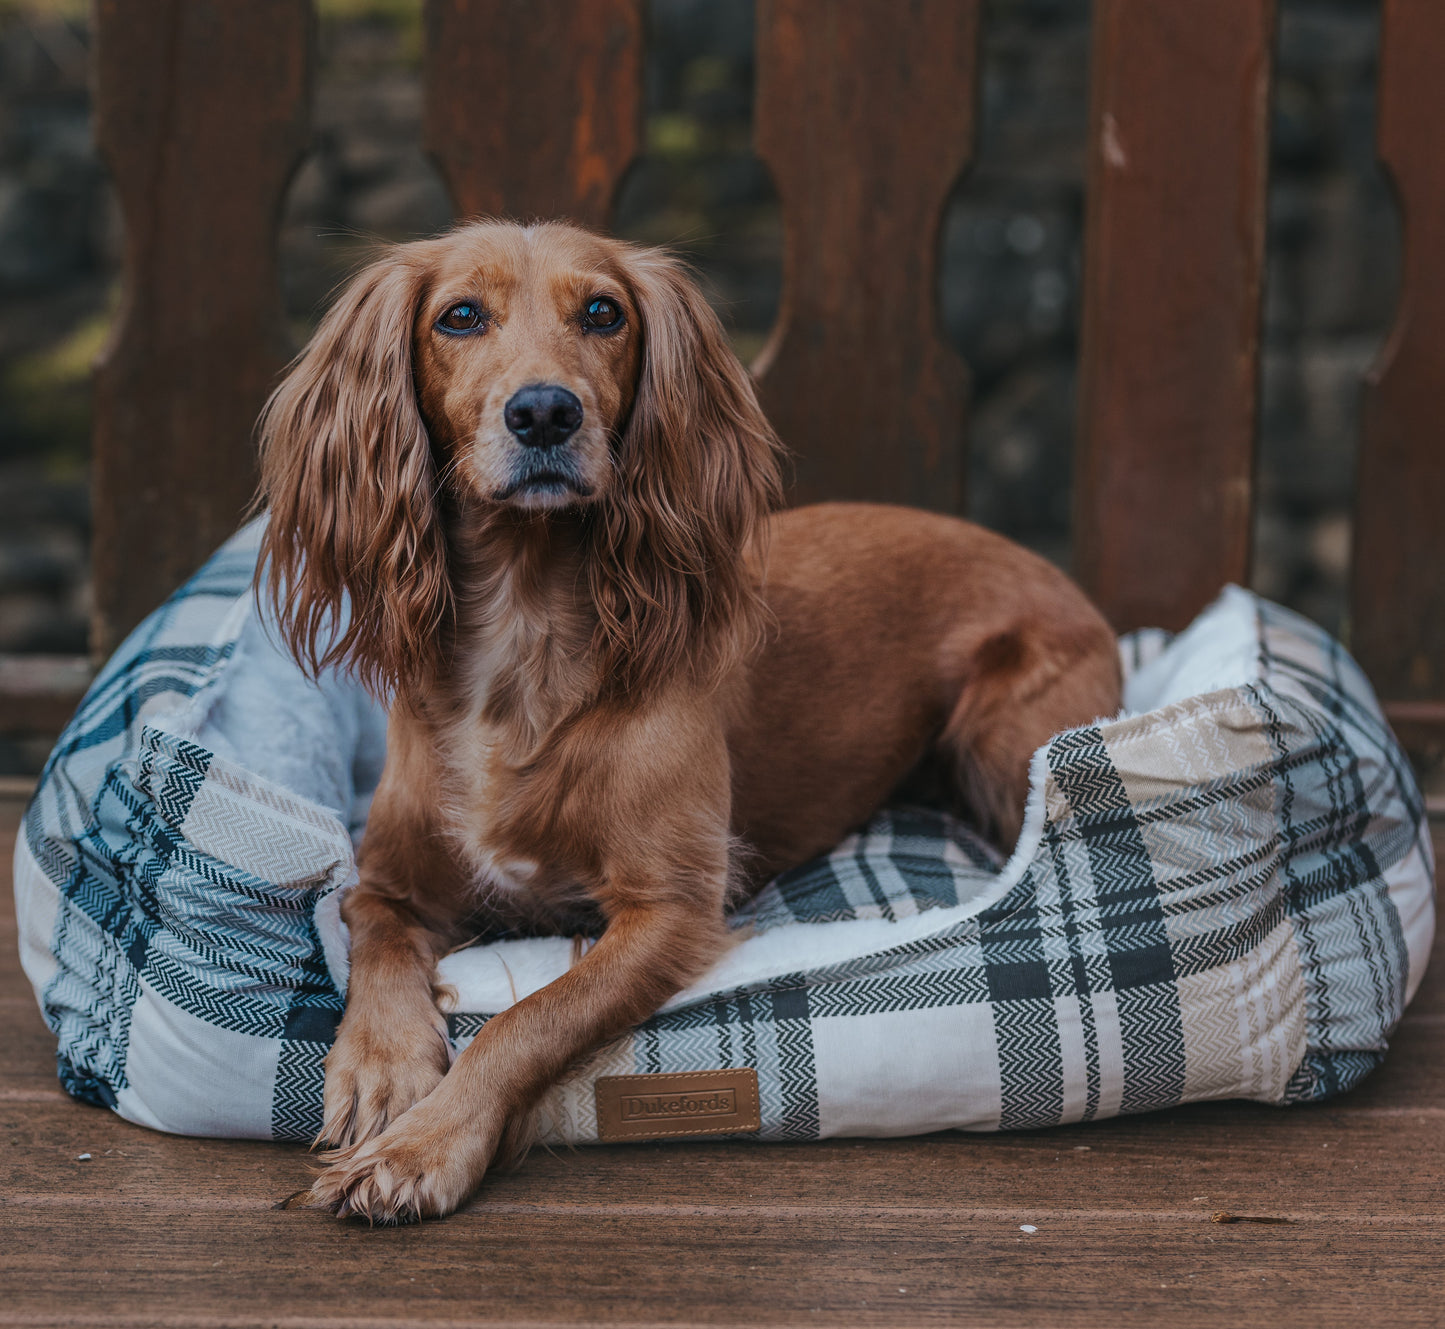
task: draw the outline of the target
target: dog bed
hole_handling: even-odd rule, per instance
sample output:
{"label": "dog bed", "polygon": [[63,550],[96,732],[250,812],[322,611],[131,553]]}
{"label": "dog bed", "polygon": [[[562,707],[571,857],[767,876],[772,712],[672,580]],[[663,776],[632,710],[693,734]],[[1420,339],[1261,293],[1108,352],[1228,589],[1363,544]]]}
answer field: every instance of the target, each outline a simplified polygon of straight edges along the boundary
{"label": "dog bed", "polygon": [[[1433,932],[1433,862],[1419,791],[1363,676],[1337,643],[1307,621],[1231,587],[1184,634],[1137,633],[1121,642],[1127,677],[1124,713],[1057,736],[1034,756],[1026,829],[1006,863],[963,826],[929,809],[888,809],[824,858],[779,877],[734,918],[744,938],[709,975],[548,1095],[541,1118],[550,1139],[597,1140],[597,1077],[738,1067],[756,1070],[762,1139],[1039,1127],[1225,1097],[1288,1105],[1348,1090],[1375,1066],[1422,973]],[[98,677],[53,754],[26,817],[14,865],[22,959],[58,1045],[59,1076],[68,1093],[150,1127],[189,1134],[310,1139],[319,1130],[324,1059],[343,1008],[348,950],[338,902],[357,880],[354,856],[384,757],[384,714],[357,684],[332,672],[311,684],[276,646],[250,591],[260,530],[252,523],[131,636]],[[491,1016],[563,972],[574,957],[570,938],[499,940],[442,961],[453,1041],[462,1047]]]}

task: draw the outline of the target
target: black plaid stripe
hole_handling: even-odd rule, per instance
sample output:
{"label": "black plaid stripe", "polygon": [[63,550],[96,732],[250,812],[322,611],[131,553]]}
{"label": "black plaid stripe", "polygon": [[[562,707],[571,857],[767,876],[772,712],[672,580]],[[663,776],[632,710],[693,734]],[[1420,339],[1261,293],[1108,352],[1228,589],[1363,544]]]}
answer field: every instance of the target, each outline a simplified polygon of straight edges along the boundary
{"label": "black plaid stripe", "polygon": [[800,974],[783,978],[766,1001],[776,1033],[782,1102],[777,1135],[784,1140],[818,1139],[821,1129],[811,1018],[810,994]]}
{"label": "black plaid stripe", "polygon": [[451,1013],[446,1018],[449,1037],[454,1044],[464,1045],[474,1039],[484,1025],[493,1017],[489,1014],[463,1013]]}
{"label": "black plaid stripe", "polygon": [[197,745],[148,728],[143,731],[140,758],[140,775],[143,786],[151,784],[159,774],[158,786],[151,795],[157,812],[172,827],[178,829],[183,825],[196,796],[204,782],[213,754]]}
{"label": "black plaid stripe", "polygon": [[132,1012],[141,990],[124,952],[82,912],[65,908],[58,917],[54,944],[57,955],[65,958],[41,1005],[47,1024],[58,1036],[57,1067],[62,1086],[75,1097],[96,1105],[113,1106],[116,1094],[129,1086],[124,1069]]}
{"label": "black plaid stripe", "polygon": [[865,1016],[879,1013],[975,1004],[998,999],[990,991],[991,968],[960,964],[955,968],[929,973],[895,974],[856,979],[843,983],[816,984],[808,988],[808,1010],[813,1017]]}
{"label": "black plaid stripe", "polygon": [[1070,974],[1073,990],[1078,994],[1084,1047],[1086,1096],[1082,1119],[1091,1120],[1097,1113],[1100,1101],[1101,1079],[1097,1025],[1091,995],[1095,988],[1096,974],[1092,974],[1082,948],[1078,911],[1079,902],[1075,900],[1066,856],[1063,851],[1058,826],[1050,822],[1044,829],[1043,843],[1050,857],[1060,898],[1064,932],[1068,945]]}
{"label": "black plaid stripe", "polygon": [[822,922],[852,918],[857,915],[842,886],[831,856],[788,871],[777,878],[774,884],[795,921]]}
{"label": "black plaid stripe", "polygon": [[[1365,751],[1382,762],[1394,778],[1391,796],[1403,800],[1412,819],[1420,814],[1420,794],[1408,761],[1387,725],[1362,674],[1337,641],[1312,625],[1306,624],[1276,607],[1262,602],[1259,607],[1261,663],[1275,693],[1283,690],[1293,681],[1306,698],[1351,731],[1351,749]],[[1289,652],[1273,649],[1277,634],[1291,648]],[[1305,653],[1298,635],[1303,630],[1307,635],[1309,650]],[[1306,653],[1317,661],[1323,657],[1323,666],[1304,657]]]}
{"label": "black plaid stripe", "polygon": [[1171,982],[1120,990],[1117,994],[1119,1023],[1124,1047],[1124,1080],[1119,1112],[1123,1113],[1145,1112],[1182,1103],[1185,1084],[1185,1061],[1178,988]]}
{"label": "black plaid stripe", "polygon": [[[820,923],[860,918],[869,904],[878,916],[892,921],[904,914],[958,905],[961,883],[971,892],[997,872],[1000,862],[995,852],[962,824],[939,810],[917,807],[885,809],[859,833],[851,850],[841,849],[776,877],[756,907],[766,915],[773,897],[793,922]],[[891,879],[902,884],[904,895],[891,894],[878,875],[878,867],[886,862]],[[941,850],[945,842],[965,860],[956,866],[945,859]],[[752,911],[746,906],[740,912],[744,918]],[[912,909],[899,909],[908,900]]]}
{"label": "black plaid stripe", "polygon": [[1062,1046],[1056,1010],[1052,999],[1046,997],[1029,1000],[1000,1000],[992,1003],[1000,1073],[1001,1096],[999,1129],[1025,1129],[1059,1124],[1063,1114],[1063,1069]]}
{"label": "black plaid stripe", "polygon": [[1109,957],[1113,989],[1117,992],[1124,1065],[1121,1111],[1142,1111],[1182,1100],[1185,1081],[1185,1046],[1175,966],[1151,861],[1123,783],[1111,762],[1100,730],[1091,726],[1059,737],[1049,744],[1049,766],[1060,791],[1071,807],[1076,829],[1087,850],[1099,928]]}
{"label": "black plaid stripe", "polygon": [[287,1038],[281,1042],[272,1101],[271,1133],[274,1139],[310,1142],[315,1140],[321,1131],[323,1113],[324,1059],[330,1049],[330,1043],[303,1041]]}
{"label": "black plaid stripe", "polygon": [[634,1056],[642,1070],[653,1073],[704,1066],[753,1066],[759,1069],[761,1085],[766,1095],[771,1078],[759,1052],[760,1030],[769,1027],[776,1054],[777,1102],[773,1103],[765,1134],[772,1139],[818,1139],[820,1125],[813,1046],[809,994],[799,975],[778,979],[772,992],[739,991],[690,1007],[654,1016],[634,1032]]}
{"label": "black plaid stripe", "polygon": [[[1356,762],[1351,749],[1344,746],[1339,729],[1325,718],[1266,688],[1255,688],[1255,700],[1267,719],[1266,733],[1277,756],[1276,769],[1280,785],[1281,869],[1285,880],[1287,905],[1302,958],[1307,1000],[1307,1036],[1314,1067],[1311,1081],[1319,1098],[1341,1091],[1349,1074],[1363,1074],[1366,1063],[1350,1056],[1356,1049],[1338,1047],[1338,1031],[1351,1028],[1350,998],[1343,990],[1346,974],[1335,970],[1323,939],[1343,904],[1352,922],[1360,948],[1353,974],[1366,974],[1373,993],[1373,1023],[1383,1036],[1393,1025],[1402,1006],[1393,1000],[1409,964],[1396,918],[1394,932],[1400,943],[1386,950],[1362,923],[1355,895],[1380,878],[1382,868],[1365,837],[1370,806],[1355,772],[1345,769]],[[1387,994],[1381,975],[1402,975]]]}
{"label": "black plaid stripe", "polygon": [[873,905],[877,910],[879,916],[889,921],[896,921],[897,917],[887,894],[884,890],[874,870],[866,848],[861,848],[854,856],[854,869],[865,886]]}
{"label": "black plaid stripe", "polygon": [[276,1139],[314,1141],[321,1130],[324,1081],[324,1059],[334,1043],[345,1003],[331,987],[328,980],[325,988],[294,992],[283,1029],[272,1096],[272,1136]]}

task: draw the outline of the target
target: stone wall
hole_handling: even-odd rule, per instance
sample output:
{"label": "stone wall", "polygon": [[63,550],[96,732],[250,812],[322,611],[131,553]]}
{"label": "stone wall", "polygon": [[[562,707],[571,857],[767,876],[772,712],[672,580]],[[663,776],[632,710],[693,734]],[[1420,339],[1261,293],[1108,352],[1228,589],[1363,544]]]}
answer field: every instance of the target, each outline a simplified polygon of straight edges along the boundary
{"label": "stone wall", "polygon": [[[1361,374],[1380,346],[1392,312],[1399,256],[1396,218],[1371,145],[1378,16],[1375,0],[1282,0],[1273,136],[1256,586],[1341,630]],[[120,224],[88,131],[86,9],[74,0],[0,0],[0,651],[77,651],[85,648],[87,372],[115,305]],[[982,125],[976,164],[955,192],[942,233],[941,323],[974,372],[971,513],[1067,564],[1089,32],[1087,0],[993,0],[988,9]],[[646,154],[620,192],[617,229],[635,239],[676,244],[698,262],[745,356],[757,351],[777,310],[781,240],[777,201],[766,171],[750,152],[752,36],[750,0],[652,0]],[[451,217],[444,189],[420,149],[419,0],[324,0],[314,149],[290,191],[282,235],[284,300],[301,338],[334,285],[374,241],[430,234]]]}

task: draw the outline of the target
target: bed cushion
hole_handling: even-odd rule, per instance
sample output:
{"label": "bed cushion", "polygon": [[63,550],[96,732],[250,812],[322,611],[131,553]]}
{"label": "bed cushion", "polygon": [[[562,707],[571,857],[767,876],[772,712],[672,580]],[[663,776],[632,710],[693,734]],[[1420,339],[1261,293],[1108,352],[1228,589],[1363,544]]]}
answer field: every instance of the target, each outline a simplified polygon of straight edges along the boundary
{"label": "bed cushion", "polygon": [[[597,1077],[746,1067],[757,1071],[762,1139],[1031,1128],[1224,1097],[1288,1105],[1346,1091],[1377,1065],[1422,974],[1433,931],[1433,861],[1419,790],[1363,676],[1336,641],[1302,618],[1232,586],[1181,635],[1144,631],[1120,642],[1127,675],[1124,712],[1055,737],[1035,755],[1025,833],[1007,862],[958,822],[927,808],[887,808],[828,856],[779,877],[733,919],[742,939],[718,967],[548,1095],[541,1116],[549,1139],[595,1141]],[[384,756],[385,714],[354,681],[333,672],[312,684],[288,660],[250,590],[261,528],[252,523],[127,640],[94,683],[47,765],[17,848],[15,878],[23,963],[57,1042],[60,1081],[71,1094],[154,1128],[191,1134],[311,1139],[320,1127],[322,1064],[344,1005],[347,943],[338,903],[356,881],[355,854]],[[453,1041],[463,1047],[491,1016],[562,973],[573,960],[571,938],[494,941],[442,961]]]}

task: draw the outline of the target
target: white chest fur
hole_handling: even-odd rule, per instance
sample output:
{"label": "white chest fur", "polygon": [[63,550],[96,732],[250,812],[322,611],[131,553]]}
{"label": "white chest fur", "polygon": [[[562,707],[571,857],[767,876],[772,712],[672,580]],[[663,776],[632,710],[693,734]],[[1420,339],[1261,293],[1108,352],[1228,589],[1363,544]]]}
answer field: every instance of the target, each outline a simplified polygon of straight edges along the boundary
{"label": "white chest fur", "polygon": [[535,881],[541,864],[509,852],[496,833],[496,801],[500,792],[497,768],[499,760],[499,734],[478,718],[472,717],[469,722],[454,726],[443,749],[448,768],[446,783],[448,793],[443,811],[446,827],[463,861],[472,869],[478,891],[523,891]]}
{"label": "white chest fur", "polygon": [[463,705],[446,728],[441,745],[448,795],[444,818],[462,860],[472,869],[477,890],[484,894],[497,890],[520,893],[535,881],[540,864],[510,852],[497,834],[497,803],[507,782],[506,756],[509,736],[500,725],[486,718],[487,703],[498,677],[519,667],[519,655],[524,648],[519,628],[523,620],[512,601],[512,578],[503,575],[495,582],[493,599],[480,616],[488,628],[475,630],[466,649],[460,652]]}
{"label": "white chest fur", "polygon": [[[539,745],[558,711],[565,713],[584,673],[586,632],[581,637],[567,613],[556,608],[560,596],[523,597],[514,569],[504,568],[486,579],[486,599],[464,606],[463,613],[472,626],[463,633],[457,656],[460,703],[445,727],[440,744],[448,792],[445,821],[460,855],[473,871],[478,889],[517,892],[544,887],[544,864],[518,855],[498,830],[500,800],[516,790],[514,764],[525,764],[527,754]],[[489,716],[489,704],[503,679],[513,691],[505,723]]]}

